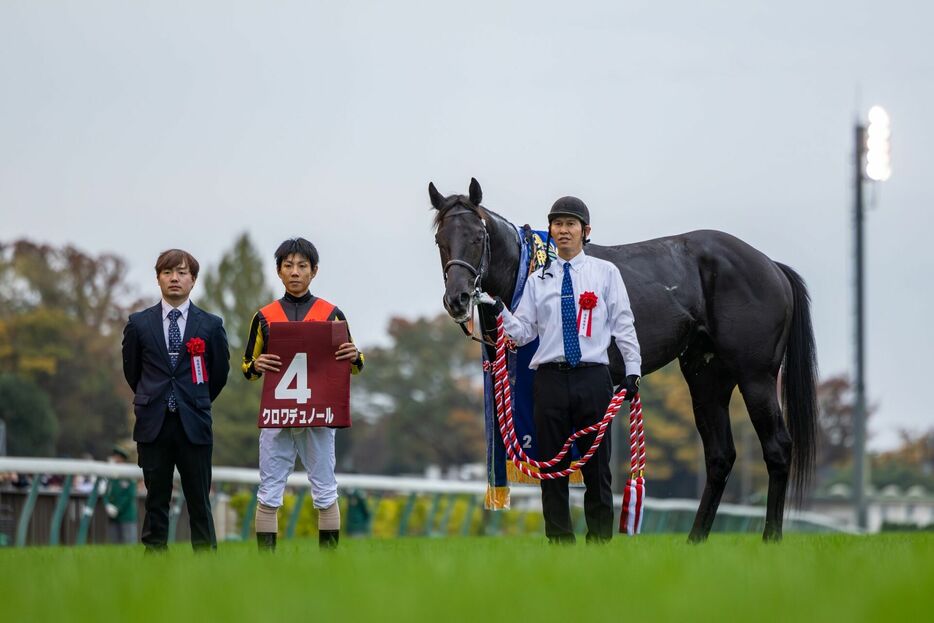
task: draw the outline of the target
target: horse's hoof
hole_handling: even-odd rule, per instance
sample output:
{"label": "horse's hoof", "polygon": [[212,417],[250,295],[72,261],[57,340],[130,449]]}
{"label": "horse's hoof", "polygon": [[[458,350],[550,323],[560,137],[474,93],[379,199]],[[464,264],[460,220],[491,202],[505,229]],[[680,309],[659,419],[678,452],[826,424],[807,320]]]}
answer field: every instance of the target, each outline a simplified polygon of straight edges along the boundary
{"label": "horse's hoof", "polygon": [[763,533],[763,542],[768,543],[778,543],[782,541],[783,536],[781,532],[768,531]]}

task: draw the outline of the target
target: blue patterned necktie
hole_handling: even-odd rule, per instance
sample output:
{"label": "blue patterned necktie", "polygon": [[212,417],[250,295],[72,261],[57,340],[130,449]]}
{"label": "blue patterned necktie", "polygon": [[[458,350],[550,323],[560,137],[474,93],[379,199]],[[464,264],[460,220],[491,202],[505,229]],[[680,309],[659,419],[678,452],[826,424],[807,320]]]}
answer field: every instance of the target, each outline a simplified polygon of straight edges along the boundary
{"label": "blue patterned necktie", "polygon": [[561,311],[563,335],[565,358],[570,365],[577,366],[581,359],[581,353],[576,320],[576,310],[569,263],[564,263],[564,274],[561,293]]}
{"label": "blue patterned necktie", "polygon": [[[168,350],[172,367],[176,366],[179,358],[182,338],[178,321],[182,314],[178,309],[172,309],[168,314],[169,319],[168,342]],[[177,402],[174,390],[170,390],[168,398],[168,407],[171,412],[177,410]]]}

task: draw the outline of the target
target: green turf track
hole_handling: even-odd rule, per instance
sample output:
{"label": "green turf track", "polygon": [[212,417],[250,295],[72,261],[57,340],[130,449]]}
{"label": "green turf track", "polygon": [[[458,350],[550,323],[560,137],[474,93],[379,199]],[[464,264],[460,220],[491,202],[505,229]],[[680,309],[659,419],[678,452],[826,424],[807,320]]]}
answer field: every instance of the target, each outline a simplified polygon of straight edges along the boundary
{"label": "green turf track", "polygon": [[144,557],[140,547],[29,548],[0,550],[0,621],[163,621],[343,622],[416,621],[588,621],[928,621],[934,618],[934,534],[860,537],[790,535],[779,545],[765,545],[752,535],[715,535],[703,546],[687,546],[682,535],[618,537],[608,546],[549,547],[541,538],[485,538],[346,540],[336,552],[319,552],[315,541],[285,541],[274,556],[260,556],[251,543],[222,544],[216,554],[194,555],[187,546],[177,546],[163,557]]}

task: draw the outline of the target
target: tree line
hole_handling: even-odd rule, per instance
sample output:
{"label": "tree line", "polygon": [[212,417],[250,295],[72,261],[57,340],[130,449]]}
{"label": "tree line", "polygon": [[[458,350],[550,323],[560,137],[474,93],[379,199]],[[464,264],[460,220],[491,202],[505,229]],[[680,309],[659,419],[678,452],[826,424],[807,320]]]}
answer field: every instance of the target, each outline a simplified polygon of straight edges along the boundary
{"label": "tree line", "polygon": [[[120,351],[123,328],[128,314],[155,303],[151,294],[142,299],[125,281],[126,265],[122,258],[106,253],[94,256],[69,245],[58,247],[19,240],[0,244],[0,420],[5,421],[8,454],[26,456],[105,457],[116,442],[132,447],[132,396],[123,378]],[[365,371],[352,379],[354,426],[337,434],[338,471],[390,474],[421,474],[428,465],[447,468],[485,461],[485,447],[482,417],[482,383],[479,345],[466,339],[445,313],[425,318],[391,318],[386,328],[388,344],[362,349],[368,358]],[[214,405],[214,464],[256,467],[258,455],[256,420],[262,383],[247,381],[239,371],[247,329],[255,311],[280,294],[263,281],[265,261],[244,232],[215,264],[202,269],[194,298],[198,305],[223,317],[230,344],[232,369],[228,385]],[[648,474],[653,497],[695,497],[702,482],[703,454],[693,421],[690,395],[676,365],[670,365],[646,377],[642,389],[646,418]],[[825,379],[819,386],[820,407],[818,465],[818,484],[846,480],[852,469],[852,392],[847,378],[838,376]],[[759,444],[737,391],[730,409],[738,458],[724,499],[753,503],[764,497],[767,476]],[[872,475],[876,484],[934,484],[934,433],[903,433],[902,448],[873,457]]]}

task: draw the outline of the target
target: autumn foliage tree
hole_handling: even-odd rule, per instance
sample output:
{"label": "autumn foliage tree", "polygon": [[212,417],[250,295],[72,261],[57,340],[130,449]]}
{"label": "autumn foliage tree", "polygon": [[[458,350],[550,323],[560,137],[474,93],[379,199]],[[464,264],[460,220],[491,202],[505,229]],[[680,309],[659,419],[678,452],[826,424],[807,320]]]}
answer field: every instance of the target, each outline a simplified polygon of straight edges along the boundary
{"label": "autumn foliage tree", "polygon": [[[694,415],[690,392],[677,363],[673,362],[643,379],[640,392],[643,402],[646,435],[647,475],[651,496],[697,498],[703,487],[705,472],[702,444],[694,422]],[[756,502],[767,487],[767,472],[762,458],[761,447],[753,429],[739,391],[735,389],[730,408],[731,426],[737,458],[723,498],[726,502]],[[628,452],[623,452],[621,458],[628,462]]]}
{"label": "autumn foliage tree", "polygon": [[130,305],[126,304],[130,292],[124,281],[126,268],[122,259],[110,254],[91,256],[71,246],[57,247],[21,240],[11,243],[0,243],[0,372],[36,386],[46,395],[57,423],[57,436],[50,446],[57,455],[78,456],[86,452],[102,458],[106,456],[114,442],[124,440],[130,433],[130,395],[123,378],[119,353],[122,330]]}
{"label": "autumn foliage tree", "polygon": [[370,473],[421,473],[429,465],[445,467],[483,461],[485,454],[483,423],[482,381],[479,346],[474,342],[467,340],[446,314],[431,318],[408,319],[391,318],[388,328],[389,345],[366,349],[366,366],[362,374],[353,378],[354,427],[338,433],[338,460],[343,468]]}
{"label": "autumn foliage tree", "polygon": [[256,466],[258,461],[258,436],[257,419],[262,381],[247,381],[241,371],[241,364],[250,323],[256,311],[273,299],[274,295],[264,280],[265,269],[263,261],[247,233],[243,233],[223,255],[217,265],[202,271],[196,288],[192,294],[198,305],[223,318],[230,350],[231,370],[226,387],[213,405],[212,412],[214,423],[214,460],[216,464],[235,466]]}
{"label": "autumn foliage tree", "polygon": [[40,388],[30,381],[17,376],[0,374],[0,418],[6,425],[6,433],[9,438],[9,446],[7,450],[12,456],[47,456],[54,453],[57,434],[57,422],[48,397]]}

